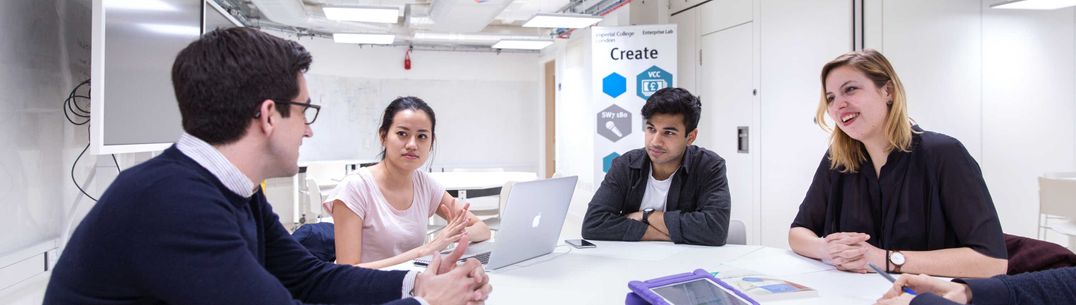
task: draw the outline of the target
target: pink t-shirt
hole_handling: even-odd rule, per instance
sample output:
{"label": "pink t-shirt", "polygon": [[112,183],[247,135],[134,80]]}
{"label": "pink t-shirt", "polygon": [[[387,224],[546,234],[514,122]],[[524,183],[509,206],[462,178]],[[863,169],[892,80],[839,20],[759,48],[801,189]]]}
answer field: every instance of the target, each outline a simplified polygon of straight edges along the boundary
{"label": "pink t-shirt", "polygon": [[331,212],[334,200],[341,200],[346,206],[363,220],[361,262],[370,262],[392,257],[420,246],[424,243],[429,219],[435,212],[445,192],[445,188],[422,171],[416,171],[412,174],[414,194],[412,204],[405,210],[398,210],[389,204],[380,190],[371,172],[365,168],[361,168],[354,174],[348,176],[338,184],[327,201],[322,204]]}

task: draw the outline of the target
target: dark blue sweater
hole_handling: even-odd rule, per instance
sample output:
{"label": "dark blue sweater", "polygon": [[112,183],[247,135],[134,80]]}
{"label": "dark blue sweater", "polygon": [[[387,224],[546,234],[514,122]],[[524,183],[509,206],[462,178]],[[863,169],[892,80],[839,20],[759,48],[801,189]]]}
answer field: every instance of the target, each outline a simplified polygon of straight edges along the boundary
{"label": "dark blue sweater", "polygon": [[321,262],[293,239],[283,227],[260,190],[248,199],[232,193],[208,171],[183,154],[173,146],[159,156],[120,174],[76,229],[52,273],[43,304],[294,304],[302,302],[371,304],[394,301],[400,304],[419,304],[413,299],[400,300],[404,271],[379,271]]}
{"label": "dark blue sweater", "polygon": [[[972,304],[981,305],[1023,305],[1076,304],[1076,266],[1042,271],[1025,273],[1012,276],[1002,275],[991,278],[981,279],[959,279],[955,281],[967,284],[972,290]],[[958,304],[932,294],[922,294],[913,299],[911,305],[939,305]]]}

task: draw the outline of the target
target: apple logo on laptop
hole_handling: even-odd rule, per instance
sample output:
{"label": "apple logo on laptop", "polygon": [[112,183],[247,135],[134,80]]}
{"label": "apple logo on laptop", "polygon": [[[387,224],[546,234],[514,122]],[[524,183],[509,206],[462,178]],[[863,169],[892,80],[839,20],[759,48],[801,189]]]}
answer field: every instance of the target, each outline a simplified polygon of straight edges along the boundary
{"label": "apple logo on laptop", "polygon": [[536,228],[540,225],[541,213],[540,213],[532,219],[532,228]]}

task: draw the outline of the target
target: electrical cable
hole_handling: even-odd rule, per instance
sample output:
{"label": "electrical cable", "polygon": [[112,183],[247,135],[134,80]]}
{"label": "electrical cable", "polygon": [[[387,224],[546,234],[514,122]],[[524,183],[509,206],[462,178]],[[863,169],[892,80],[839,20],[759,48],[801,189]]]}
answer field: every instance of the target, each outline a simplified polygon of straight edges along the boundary
{"label": "electrical cable", "polygon": [[[78,90],[84,86],[88,86],[91,80],[87,79],[74,87],[69,93],[67,97],[63,102],[63,108],[66,119],[71,123],[77,126],[88,124],[90,118],[89,114],[90,114],[89,110],[84,108],[78,104],[79,99],[85,100],[89,100],[89,88],[84,96],[77,94]],[[78,120],[77,118],[85,119],[83,120]]]}
{"label": "electrical cable", "polygon": [[96,202],[98,200],[89,194],[80,186],[75,178],[75,171],[76,165],[80,159],[88,149],[90,144],[88,140],[86,147],[80,153],[76,158],[72,164],[71,171],[71,178],[74,185],[81,191],[83,195]]}
{"label": "electrical cable", "polygon": [[[65,118],[73,125],[79,126],[88,124],[90,120],[90,111],[79,104],[79,100],[90,100],[90,79],[81,82],[72,89],[64,101],[64,110]],[[88,129],[87,140],[87,144],[76,158],[72,164],[70,172],[71,179],[73,183],[80,192],[88,198],[94,201],[99,200],[84,190],[75,177],[75,171],[77,163],[86,152],[90,146],[90,135]],[[118,172],[122,172],[115,154],[111,155]],[[88,87],[86,93],[83,95],[78,94],[78,90],[84,86]],[[85,120],[76,119],[81,118]]]}
{"label": "electrical cable", "polygon": [[119,165],[116,157],[115,154],[112,154],[111,156],[117,169],[117,172],[122,172],[122,170]]}

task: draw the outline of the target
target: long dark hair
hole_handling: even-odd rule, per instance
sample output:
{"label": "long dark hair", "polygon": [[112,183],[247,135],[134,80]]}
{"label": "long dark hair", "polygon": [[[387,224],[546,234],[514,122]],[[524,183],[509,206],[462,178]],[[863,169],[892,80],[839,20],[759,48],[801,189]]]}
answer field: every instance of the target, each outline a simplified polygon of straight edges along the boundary
{"label": "long dark hair", "polygon": [[[420,98],[412,96],[407,96],[403,97],[399,97],[392,101],[385,109],[378,132],[380,138],[383,142],[393,122],[394,116],[399,112],[404,110],[423,111],[428,115],[431,121],[431,151],[432,149],[432,144],[435,143],[436,137],[435,129],[436,127],[436,117],[434,112],[428,104]],[[384,160],[386,151],[383,147],[379,156],[381,160]]]}

